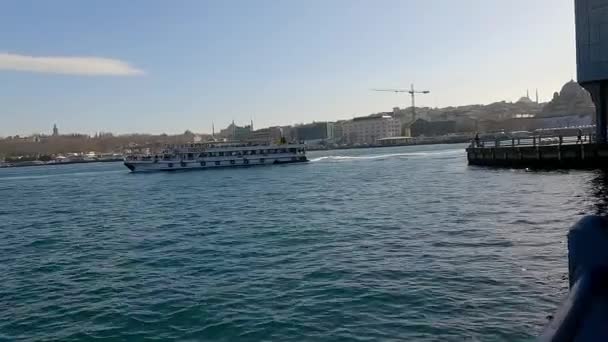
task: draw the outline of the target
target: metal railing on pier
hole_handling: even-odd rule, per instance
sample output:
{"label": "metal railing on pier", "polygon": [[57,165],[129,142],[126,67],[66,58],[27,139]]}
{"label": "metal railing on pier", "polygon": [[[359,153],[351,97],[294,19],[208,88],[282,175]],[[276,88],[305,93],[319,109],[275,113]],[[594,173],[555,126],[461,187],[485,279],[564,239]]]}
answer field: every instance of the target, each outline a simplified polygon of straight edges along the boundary
{"label": "metal railing on pier", "polygon": [[575,136],[553,135],[537,135],[525,137],[502,137],[491,139],[473,139],[469,147],[486,148],[509,147],[539,146],[554,145],[562,145],[585,144],[593,143],[595,139],[593,134],[584,134],[586,135]]}

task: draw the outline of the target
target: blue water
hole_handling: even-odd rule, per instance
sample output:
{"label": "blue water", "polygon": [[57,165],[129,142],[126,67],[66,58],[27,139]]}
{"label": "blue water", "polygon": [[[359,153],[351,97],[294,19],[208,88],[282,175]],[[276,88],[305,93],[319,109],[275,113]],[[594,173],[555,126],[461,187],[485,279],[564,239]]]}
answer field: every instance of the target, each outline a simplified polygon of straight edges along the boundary
{"label": "blue water", "polygon": [[462,145],[432,146],[310,152],[310,164],[151,174],[132,174],[119,163],[0,169],[0,275],[0,340],[103,340],[280,341],[527,340],[538,334],[567,291],[567,254],[565,242],[566,230],[584,214],[605,211],[606,176],[593,172],[536,172],[468,167]]}

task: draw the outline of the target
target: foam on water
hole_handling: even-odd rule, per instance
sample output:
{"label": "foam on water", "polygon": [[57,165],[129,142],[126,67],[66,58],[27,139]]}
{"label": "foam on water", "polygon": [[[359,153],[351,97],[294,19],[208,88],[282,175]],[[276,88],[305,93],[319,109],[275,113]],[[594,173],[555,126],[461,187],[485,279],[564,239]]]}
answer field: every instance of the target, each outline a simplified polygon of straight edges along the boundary
{"label": "foam on water", "polygon": [[386,159],[391,158],[414,157],[430,157],[439,156],[462,155],[463,153],[462,149],[451,149],[447,150],[434,151],[422,152],[412,152],[396,153],[378,154],[360,155],[356,156],[342,155],[331,155],[318,157],[310,159],[310,162],[316,162],[329,160],[332,161],[360,160],[365,160]]}

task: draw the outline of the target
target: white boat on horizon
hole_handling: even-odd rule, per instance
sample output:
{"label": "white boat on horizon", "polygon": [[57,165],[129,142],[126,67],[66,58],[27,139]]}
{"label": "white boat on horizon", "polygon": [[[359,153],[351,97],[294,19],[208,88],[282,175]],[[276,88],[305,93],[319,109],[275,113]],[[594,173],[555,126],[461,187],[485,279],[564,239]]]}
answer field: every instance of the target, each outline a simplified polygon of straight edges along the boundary
{"label": "white boat on horizon", "polygon": [[292,143],[278,144],[260,144],[225,142],[209,142],[207,143],[196,143],[168,146],[159,153],[133,154],[127,155],[124,159],[124,165],[133,172],[154,171],[166,171],[200,169],[207,169],[223,167],[240,167],[307,162],[305,145]]}

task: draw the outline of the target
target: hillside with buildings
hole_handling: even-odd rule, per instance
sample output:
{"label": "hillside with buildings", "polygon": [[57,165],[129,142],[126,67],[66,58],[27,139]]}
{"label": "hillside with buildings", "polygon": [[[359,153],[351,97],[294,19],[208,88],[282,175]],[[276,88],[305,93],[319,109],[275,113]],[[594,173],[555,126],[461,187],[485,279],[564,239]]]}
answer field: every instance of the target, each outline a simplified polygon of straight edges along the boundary
{"label": "hillside with buildings", "polygon": [[552,100],[546,103],[539,103],[537,94],[535,101],[527,94],[515,102],[502,101],[484,105],[473,105],[439,108],[416,108],[416,118],[414,118],[412,108],[394,108],[389,112],[376,113],[351,119],[325,123],[314,123],[293,127],[295,138],[309,142],[333,145],[372,145],[394,141],[400,143],[407,142],[409,138],[422,138],[444,136],[473,136],[476,132],[519,131],[533,131],[539,129],[588,126],[593,124],[594,105],[589,94],[576,82],[568,81],[559,92],[555,92]]}

